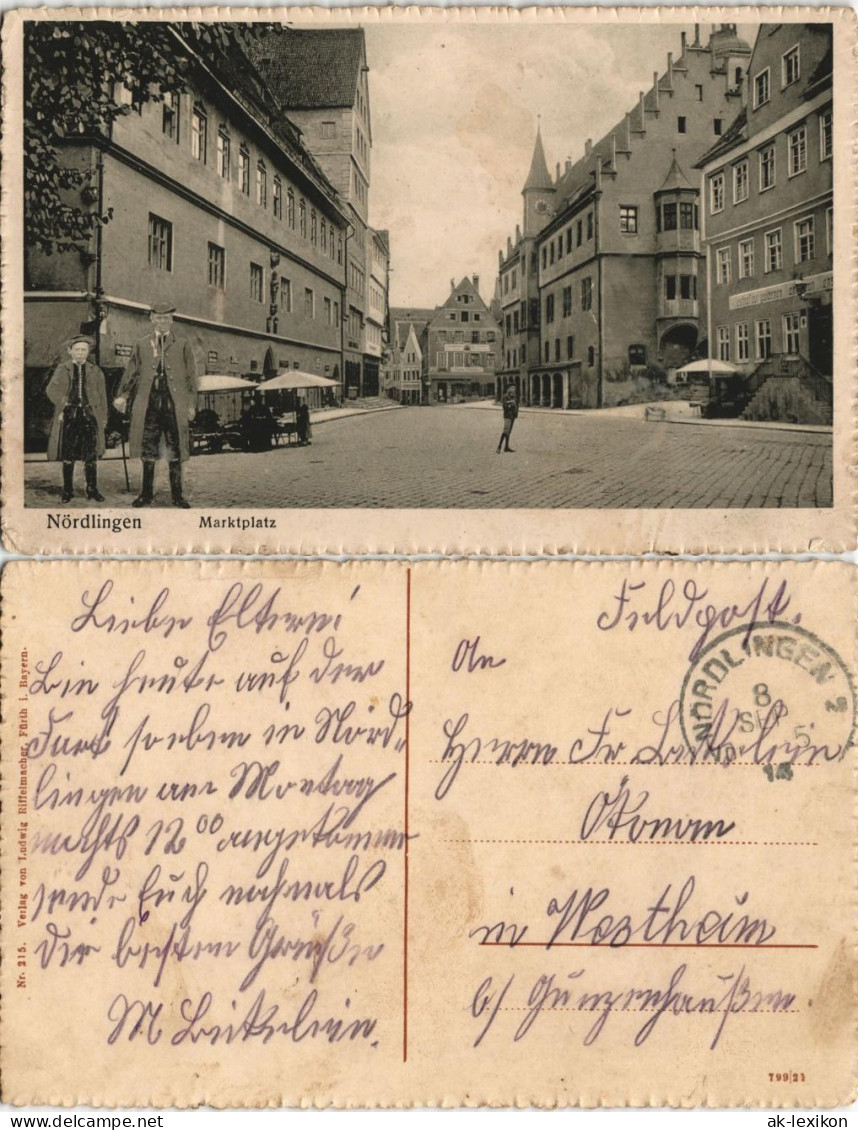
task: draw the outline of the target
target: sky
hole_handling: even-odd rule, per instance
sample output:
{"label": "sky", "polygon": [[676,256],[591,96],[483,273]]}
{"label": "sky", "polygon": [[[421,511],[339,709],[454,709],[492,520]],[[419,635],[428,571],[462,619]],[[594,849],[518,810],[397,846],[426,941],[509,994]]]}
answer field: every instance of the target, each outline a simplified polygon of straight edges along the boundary
{"label": "sky", "polygon": [[[679,57],[681,29],[693,40],[693,24],[608,25],[546,24],[526,28],[498,25],[440,26],[437,21],[430,25],[367,26],[366,33],[372,127],[370,224],[390,231],[391,253],[390,305],[435,307],[448,297],[450,280],[478,274],[483,298],[492,298],[499,253],[523,216],[521,192],[530,164],[539,115],[549,169],[553,176],[556,162],[583,155],[585,140],[601,138],[637,103],[639,91],[651,88],[654,70],[665,71],[668,51]],[[753,44],[754,28],[739,24],[738,32]],[[701,42],[708,42],[709,25],[701,26]]]}

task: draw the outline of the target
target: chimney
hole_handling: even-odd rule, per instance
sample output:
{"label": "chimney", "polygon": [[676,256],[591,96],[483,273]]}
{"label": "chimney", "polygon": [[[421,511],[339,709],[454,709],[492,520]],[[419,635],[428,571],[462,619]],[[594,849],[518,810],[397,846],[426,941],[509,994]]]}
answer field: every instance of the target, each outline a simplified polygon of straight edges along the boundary
{"label": "chimney", "polygon": [[669,51],[667,58],[667,65],[668,71],[667,75],[668,81],[668,90],[674,90],[673,59],[673,53]]}
{"label": "chimney", "polygon": [[504,260],[503,252],[499,250],[498,257],[499,269],[503,268]]}
{"label": "chimney", "polygon": [[475,290],[479,294],[479,280],[480,278],[478,274],[472,274],[472,284]]}
{"label": "chimney", "polygon": [[658,71],[653,71],[653,84],[655,108],[657,112],[659,109],[659,80]]}
{"label": "chimney", "polygon": [[455,278],[451,278],[450,282],[451,290],[455,290],[456,286]]}
{"label": "chimney", "polygon": [[646,129],[645,106],[645,96],[642,90],[639,94],[640,122],[640,132],[645,133]]}
{"label": "chimney", "polygon": [[700,27],[699,23],[695,23],[694,27],[695,29],[694,46],[700,46],[699,31]]}
{"label": "chimney", "polygon": [[617,166],[617,140],[616,133],[612,133],[612,142],[611,161],[612,167],[616,172]]}
{"label": "chimney", "polygon": [[515,232],[516,238],[516,244],[519,244],[521,241],[521,231],[520,227],[517,223],[516,226]]}
{"label": "chimney", "polygon": [[686,32],[683,30],[681,33],[681,57],[686,53]]}
{"label": "chimney", "polygon": [[560,168],[561,170],[560,162],[556,162],[556,175],[555,179],[558,183],[560,179]]}
{"label": "chimney", "polygon": [[512,242],[510,236],[507,239],[507,258],[512,254],[513,247],[512,249]]}
{"label": "chimney", "polygon": [[572,163],[571,157],[567,157],[565,161],[565,172],[567,173],[571,171],[573,162]]}
{"label": "chimney", "polygon": [[589,156],[592,148],[592,139],[588,138],[585,142],[585,156]]}

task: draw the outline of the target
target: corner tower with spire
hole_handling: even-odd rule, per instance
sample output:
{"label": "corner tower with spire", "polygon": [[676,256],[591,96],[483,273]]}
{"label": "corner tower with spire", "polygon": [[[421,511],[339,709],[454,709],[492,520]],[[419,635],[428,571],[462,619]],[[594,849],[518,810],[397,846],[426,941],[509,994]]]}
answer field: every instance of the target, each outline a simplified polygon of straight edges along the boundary
{"label": "corner tower with spire", "polygon": [[551,179],[545,156],[540,126],[538,126],[530,169],[522,191],[524,202],[523,212],[524,236],[529,237],[537,235],[545,223],[547,217],[552,210],[556,191]]}

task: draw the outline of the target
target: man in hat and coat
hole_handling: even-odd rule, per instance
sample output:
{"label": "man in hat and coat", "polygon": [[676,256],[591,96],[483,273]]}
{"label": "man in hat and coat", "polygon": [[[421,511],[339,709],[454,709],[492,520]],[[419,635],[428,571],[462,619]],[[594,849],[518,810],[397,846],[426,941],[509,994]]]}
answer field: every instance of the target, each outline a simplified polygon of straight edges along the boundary
{"label": "man in hat and coat", "polygon": [[132,503],[133,508],[147,506],[153,503],[155,462],[164,455],[168,463],[172,502],[175,507],[189,508],[190,504],[182,494],[182,463],[190,457],[189,422],[195,415],[198,378],[193,348],[187,340],[177,339],[172,331],[174,307],[166,302],[152,306],[150,315],[153,331],[136,342],[120,383],[114,405],[121,412],[125,412],[127,403],[131,398],[130,455],[143,461],[143,479],[141,493]]}
{"label": "man in hat and coat", "polygon": [[514,450],[509,445],[510,436],[516,418],[518,414],[518,405],[513,381],[510,377],[502,399],[502,404],[504,423],[497,449],[497,454],[504,450],[514,454]]}
{"label": "man in hat and coat", "polygon": [[68,503],[74,495],[73,481],[75,461],[84,462],[87,499],[98,502],[105,501],[97,486],[97,460],[104,452],[108,409],[104,374],[98,366],[88,360],[92,341],[87,336],[77,336],[69,343],[68,358],[56,366],[45,391],[55,408],[48,444],[48,460],[62,460],[63,468],[62,502]]}

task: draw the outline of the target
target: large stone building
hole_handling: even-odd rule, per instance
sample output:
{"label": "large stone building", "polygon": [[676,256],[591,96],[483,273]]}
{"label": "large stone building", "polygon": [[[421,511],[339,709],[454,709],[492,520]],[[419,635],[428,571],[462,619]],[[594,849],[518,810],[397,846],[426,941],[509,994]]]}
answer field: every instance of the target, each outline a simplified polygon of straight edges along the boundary
{"label": "large stone building", "polygon": [[702,43],[697,26],[691,43],[683,32],[678,58],[669,53],[664,73],[654,72],[650,90],[640,92],[638,103],[597,143],[587,140],[583,157],[550,174],[539,132],[523,193],[523,223],[499,258],[499,290],[503,311],[503,367],[497,386],[512,377],[523,402],[563,408],[600,406],[615,403],[630,391],[639,375],[662,377],[691,357],[705,336],[705,280],[700,269],[699,191],[688,176],[708,141],[721,136],[738,111],[751,47],[736,36],[735,25],[721,25]]}
{"label": "large stone building", "polygon": [[343,312],[344,328],[345,385],[360,395],[378,395],[380,353],[367,349],[367,316],[370,309],[368,263],[372,259],[371,232],[368,223],[371,176],[372,133],[365,38],[363,29],[301,29],[257,38],[257,62],[280,103],[302,131],[302,141],[317,160],[326,175],[350,208],[350,222],[346,251],[347,306]]}
{"label": "large stone building", "polygon": [[451,278],[451,292],[444,304],[436,308],[421,334],[424,401],[446,403],[461,397],[492,395],[494,390],[501,346],[501,328],[479,292],[479,279],[476,275],[471,278],[464,277],[458,284]]}
{"label": "large stone building", "polygon": [[[238,47],[234,56],[209,59],[192,74],[191,92],[131,107],[105,135],[78,138],[63,147],[68,160],[93,169],[93,203],[101,215],[112,209],[112,219],[94,235],[84,255],[27,253],[25,292],[26,435],[28,447],[43,446],[50,410],[42,389],[64,341],[83,329],[96,335],[96,356],[111,385],[119,378],[136,339],[147,332],[149,304],[160,300],[175,304],[177,331],[192,341],[201,372],[262,377],[289,366],[342,381],[342,314],[345,292],[345,243],[350,211],[302,143],[301,136],[256,75],[249,60]],[[177,53],[183,47],[177,30]]]}
{"label": "large stone building", "polygon": [[833,167],[832,30],[828,24],[761,25],[744,85],[744,106],[724,135],[700,160],[705,186],[703,234],[709,283],[708,333],[712,357],[731,362],[750,375],[749,400],[742,413],[748,418],[778,418],[810,423],[830,423],[833,356],[832,294],[833,282]]}

